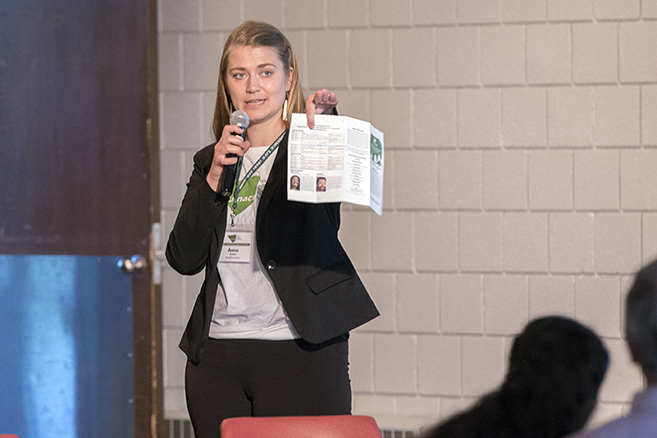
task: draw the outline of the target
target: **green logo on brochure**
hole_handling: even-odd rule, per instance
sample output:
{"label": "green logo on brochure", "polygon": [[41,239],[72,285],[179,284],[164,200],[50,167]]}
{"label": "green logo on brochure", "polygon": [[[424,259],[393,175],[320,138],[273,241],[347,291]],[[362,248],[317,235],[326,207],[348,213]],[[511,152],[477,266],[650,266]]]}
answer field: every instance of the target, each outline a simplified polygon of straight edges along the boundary
{"label": "green logo on brochure", "polygon": [[255,199],[256,192],[260,178],[259,176],[252,176],[247,182],[241,190],[238,195],[236,208],[233,208],[235,199],[233,195],[228,202],[236,216],[245,210],[251,205],[252,205]]}
{"label": "green logo on brochure", "polygon": [[227,236],[229,240],[233,243],[236,241],[237,235],[229,235]]}
{"label": "green logo on brochure", "polygon": [[382,152],[383,148],[381,143],[379,139],[372,135],[371,134],[370,150],[370,154],[371,160],[374,164],[381,165],[382,159]]}

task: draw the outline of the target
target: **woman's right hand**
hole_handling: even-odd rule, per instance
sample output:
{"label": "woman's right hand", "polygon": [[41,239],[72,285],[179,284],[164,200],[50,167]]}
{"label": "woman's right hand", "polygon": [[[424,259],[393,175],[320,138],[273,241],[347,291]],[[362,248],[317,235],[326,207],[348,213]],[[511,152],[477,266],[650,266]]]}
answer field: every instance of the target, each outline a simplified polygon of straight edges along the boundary
{"label": "woman's right hand", "polygon": [[[206,179],[211,188],[216,191],[219,190],[219,184],[224,166],[235,164],[238,160],[237,156],[243,156],[250,146],[250,142],[243,139],[241,136],[232,134],[243,134],[243,129],[236,125],[226,125],[223,130],[221,137],[214,147],[214,155],[211,167]],[[234,154],[234,156],[227,156],[230,154]]]}

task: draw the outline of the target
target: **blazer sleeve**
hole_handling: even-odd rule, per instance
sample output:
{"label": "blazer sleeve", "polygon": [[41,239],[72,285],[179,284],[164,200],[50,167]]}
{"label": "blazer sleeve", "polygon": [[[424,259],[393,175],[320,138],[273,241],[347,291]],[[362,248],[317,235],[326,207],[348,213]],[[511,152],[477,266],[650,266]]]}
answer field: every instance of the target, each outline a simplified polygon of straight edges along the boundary
{"label": "blazer sleeve", "polygon": [[214,145],[210,145],[197,152],[194,157],[194,167],[176,220],[168,240],[166,251],[166,257],[171,267],[181,274],[186,275],[193,275],[201,271],[206,265],[210,256],[211,239],[216,238],[215,228],[225,226],[225,220],[222,221],[222,213],[225,219],[227,203],[216,201],[216,193],[207,183],[206,176],[209,171],[214,152]]}

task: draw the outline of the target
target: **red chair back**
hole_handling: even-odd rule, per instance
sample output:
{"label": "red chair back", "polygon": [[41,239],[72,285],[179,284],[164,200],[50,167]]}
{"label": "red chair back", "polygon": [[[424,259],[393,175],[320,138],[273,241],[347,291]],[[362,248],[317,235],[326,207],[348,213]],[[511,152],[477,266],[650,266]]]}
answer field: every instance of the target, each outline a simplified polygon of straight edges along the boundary
{"label": "red chair back", "polygon": [[358,415],[339,415],[337,416],[301,416],[279,417],[241,417],[225,419],[221,424],[221,438],[381,438],[381,434],[373,417]]}

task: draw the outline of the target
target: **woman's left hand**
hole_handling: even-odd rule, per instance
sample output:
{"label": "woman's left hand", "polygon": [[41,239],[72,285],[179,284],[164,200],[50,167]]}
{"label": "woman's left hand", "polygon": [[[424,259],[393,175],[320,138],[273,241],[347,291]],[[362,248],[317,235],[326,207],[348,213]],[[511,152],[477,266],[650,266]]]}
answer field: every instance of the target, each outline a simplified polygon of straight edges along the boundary
{"label": "woman's left hand", "polygon": [[338,103],[335,93],[329,92],[325,89],[322,89],[313,94],[308,96],[306,100],[306,106],[307,124],[311,130],[314,126],[314,114],[331,114]]}

